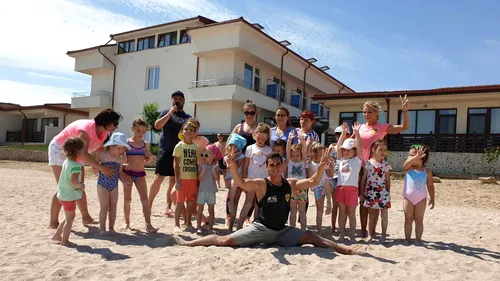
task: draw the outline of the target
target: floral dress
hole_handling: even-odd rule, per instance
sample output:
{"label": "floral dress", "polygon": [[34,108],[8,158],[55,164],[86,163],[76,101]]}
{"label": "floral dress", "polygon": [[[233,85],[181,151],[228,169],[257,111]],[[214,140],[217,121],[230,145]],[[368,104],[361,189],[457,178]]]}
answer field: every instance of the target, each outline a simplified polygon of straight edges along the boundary
{"label": "floral dress", "polygon": [[391,208],[390,196],[390,192],[386,187],[386,173],[392,170],[391,164],[384,160],[379,163],[373,160],[365,161],[364,167],[367,172],[367,178],[365,186],[365,199],[364,206],[368,208],[376,209]]}

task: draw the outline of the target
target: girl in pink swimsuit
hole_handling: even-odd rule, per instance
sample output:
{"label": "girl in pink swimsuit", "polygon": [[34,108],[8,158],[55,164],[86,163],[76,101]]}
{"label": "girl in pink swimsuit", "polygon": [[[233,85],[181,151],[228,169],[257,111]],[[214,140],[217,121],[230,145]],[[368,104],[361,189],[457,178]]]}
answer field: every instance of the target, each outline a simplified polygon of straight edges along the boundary
{"label": "girl in pink swimsuit", "polygon": [[429,157],[429,150],[425,145],[415,144],[411,146],[408,159],[404,163],[403,167],[405,171],[403,197],[404,198],[403,205],[405,216],[405,236],[406,244],[409,245],[411,236],[413,222],[415,221],[416,245],[421,245],[422,241],[421,241],[423,230],[423,220],[426,207],[427,191],[429,192],[430,198],[429,203],[430,209],[434,208],[435,191],[433,183],[433,178],[432,171],[424,166]]}

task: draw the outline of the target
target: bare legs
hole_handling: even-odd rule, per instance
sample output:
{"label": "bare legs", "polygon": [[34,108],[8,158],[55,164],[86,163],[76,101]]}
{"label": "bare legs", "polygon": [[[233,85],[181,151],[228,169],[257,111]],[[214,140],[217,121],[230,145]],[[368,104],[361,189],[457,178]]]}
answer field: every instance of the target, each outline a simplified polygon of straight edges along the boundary
{"label": "bare legs", "polygon": [[343,243],[345,236],[345,229],[347,218],[348,216],[349,218],[349,222],[350,232],[349,234],[351,243],[355,243],[356,216],[355,218],[355,216],[356,206],[346,206],[345,204],[339,203],[339,228],[340,236],[339,241]]}
{"label": "bare legs", "polygon": [[108,228],[110,234],[115,234],[116,232],[114,229],[116,219],[116,215],[118,196],[119,195],[118,191],[118,187],[114,188],[111,192],[99,185],[97,187],[98,198],[99,196],[100,208],[99,218],[100,224],[100,233],[106,233],[106,219],[109,213],[109,230]]}
{"label": "bare legs", "polygon": [[[322,196],[321,198],[315,201],[316,203],[316,223],[318,234],[319,235],[321,235],[322,225],[322,220],[324,211],[324,207],[325,197],[327,196]],[[301,222],[302,224],[302,221]]]}
{"label": "bare legs", "polygon": [[[204,207],[204,204],[197,204],[197,232],[200,233],[202,232],[202,219]],[[208,217],[209,223],[208,228],[209,226],[209,232],[211,232],[213,231],[214,221],[215,219],[214,214],[214,205],[208,205],[209,215],[209,219]]]}
{"label": "bare legs", "polygon": [[426,206],[426,201],[425,199],[414,205],[408,200],[404,197],[403,204],[403,208],[405,215],[405,224],[404,222],[405,229],[405,239],[407,244],[409,244],[411,239],[412,227],[413,222],[415,222],[415,226],[416,242],[421,243],[422,236],[424,227],[423,226],[423,220],[425,212]]}
{"label": "bare legs", "polygon": [[[159,192],[161,185],[166,177],[158,174],[156,174],[151,185],[149,195],[149,208],[151,213],[153,202],[155,198]],[[172,209],[172,205],[173,201],[171,197],[171,193],[174,185],[175,185],[175,177],[171,176],[170,178],[169,176],[169,184],[168,189],[166,194],[167,204],[165,212],[165,215],[171,216],[173,212]]]}
{"label": "bare legs", "polygon": [[228,230],[231,231],[233,230],[234,223],[236,219],[237,212],[239,201],[241,196],[242,190],[235,186],[234,187],[230,185],[231,186],[230,191],[230,196],[229,203],[228,201],[230,213],[228,221]]}
{"label": "bare legs", "polygon": [[52,238],[52,240],[60,243],[60,245],[66,246],[70,245],[69,238],[74,220],[75,218],[75,211],[65,211],[65,215],[66,219],[60,224],[59,225],[56,232]]}
{"label": "bare legs", "polygon": [[[145,221],[146,229],[147,232],[152,233],[156,232],[159,228],[154,228],[151,223],[151,215],[147,191],[147,186],[145,177],[140,177],[136,179],[135,184],[137,190],[139,194],[142,206],[142,209]],[[124,208],[125,224],[125,228],[130,228],[130,222],[131,204],[132,196],[131,194],[132,186],[131,177],[129,182],[123,184],[124,188]]]}
{"label": "bare legs", "polygon": [[[59,224],[58,219],[61,208],[62,207],[55,194],[54,194],[52,198],[50,212],[50,222],[49,227],[53,229],[57,229]],[[82,220],[83,224],[89,224],[94,222],[93,218],[90,215],[88,210],[87,199],[85,191],[82,191],[82,199],[77,201],[77,205],[82,215]],[[53,174],[57,184],[59,180],[62,168],[62,166],[55,166],[51,166]],[[82,165],[82,181],[84,181],[85,171],[84,173],[84,168]]]}
{"label": "bare legs", "polygon": [[242,228],[244,223],[248,216],[248,214],[252,206],[254,205],[255,201],[255,193],[251,192],[245,192],[246,196],[244,205],[241,211],[240,216],[238,222],[237,229],[241,229]]}
{"label": "bare legs", "polygon": [[332,211],[331,216],[332,232],[335,232],[336,228],[337,219],[338,209],[338,204],[335,198],[336,198],[336,191],[337,190],[333,189],[332,194]]}
{"label": "bare legs", "polygon": [[361,234],[363,238],[368,236],[367,228],[368,220],[368,208],[367,208],[362,205],[360,205],[360,216],[361,230]]}

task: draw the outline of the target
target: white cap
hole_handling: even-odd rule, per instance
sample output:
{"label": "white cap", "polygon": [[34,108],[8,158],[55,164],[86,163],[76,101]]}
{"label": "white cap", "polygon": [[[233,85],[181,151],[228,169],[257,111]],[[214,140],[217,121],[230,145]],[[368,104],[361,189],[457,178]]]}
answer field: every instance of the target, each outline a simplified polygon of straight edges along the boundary
{"label": "white cap", "polygon": [[108,141],[104,146],[105,147],[113,145],[123,146],[127,148],[127,149],[131,149],[130,145],[127,142],[125,135],[122,133],[116,132],[118,133],[113,133]]}
{"label": "white cap", "polygon": [[342,133],[343,131],[343,130],[342,126],[339,126],[335,128],[334,133]]}
{"label": "white cap", "polygon": [[349,138],[345,140],[344,141],[341,147],[341,148],[349,150],[355,148],[356,146],[356,140],[351,138]]}

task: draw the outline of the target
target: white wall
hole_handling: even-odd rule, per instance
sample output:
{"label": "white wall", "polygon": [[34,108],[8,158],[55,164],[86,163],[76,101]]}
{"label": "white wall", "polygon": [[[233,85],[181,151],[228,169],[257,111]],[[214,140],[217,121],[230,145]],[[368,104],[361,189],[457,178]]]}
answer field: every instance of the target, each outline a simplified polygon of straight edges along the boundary
{"label": "white wall", "polygon": [[15,114],[1,113],[0,114],[0,143],[4,143],[6,140],[6,131],[20,131],[22,128],[22,115]]}
{"label": "white wall", "polygon": [[92,75],[91,88],[93,93],[94,93],[100,90],[102,91],[106,91],[111,93],[112,91],[113,71],[109,69],[108,69],[100,68],[102,69],[97,69],[93,71],[92,70]]}

